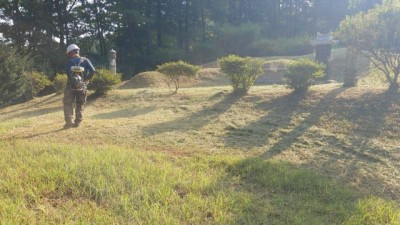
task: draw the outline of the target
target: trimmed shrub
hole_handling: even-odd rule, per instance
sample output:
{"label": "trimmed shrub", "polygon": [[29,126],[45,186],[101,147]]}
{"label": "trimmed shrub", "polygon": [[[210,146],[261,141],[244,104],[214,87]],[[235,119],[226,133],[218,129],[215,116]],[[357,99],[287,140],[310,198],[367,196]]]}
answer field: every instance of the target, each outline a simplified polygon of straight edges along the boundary
{"label": "trimmed shrub", "polygon": [[31,70],[32,71],[34,63],[34,59],[31,54],[22,51],[18,52],[18,51],[10,47],[0,46],[0,106],[16,103],[21,101],[26,100],[24,95],[28,92],[30,83],[29,84],[28,75]]}
{"label": "trimmed shrub", "polygon": [[285,80],[288,86],[296,91],[303,91],[308,90],[309,87],[315,83],[316,79],[324,76],[324,71],[325,65],[321,64],[308,59],[301,59],[291,63],[287,65],[287,70],[284,75]]}
{"label": "trimmed shrub", "polygon": [[47,86],[50,86],[52,83],[49,79],[44,73],[36,71],[33,71],[26,74],[27,78],[27,79],[29,82],[29,86],[28,86],[26,94],[25,94],[28,99],[32,99],[35,96],[42,90]]}
{"label": "trimmed shrub", "polygon": [[89,90],[93,90],[95,91],[95,95],[100,96],[104,95],[113,88],[113,86],[120,83],[121,81],[121,74],[117,73],[118,74],[115,74],[110,71],[106,69],[100,69],[96,71],[96,73],[89,84],[88,87]]}
{"label": "trimmed shrub", "polygon": [[200,69],[200,67],[193,65],[187,63],[182,61],[176,61],[178,62],[173,62],[165,63],[161,65],[157,66],[157,72],[159,72],[167,76],[167,84],[170,89],[172,84],[174,85],[175,89],[174,93],[177,93],[178,89],[179,89],[180,79],[182,76],[189,77],[194,77],[199,69]]}
{"label": "trimmed shrub", "polygon": [[57,94],[62,94],[67,84],[67,82],[68,78],[66,74],[56,74],[56,76],[53,82],[53,86]]}
{"label": "trimmed shrub", "polygon": [[231,82],[235,94],[246,94],[250,88],[254,84],[256,80],[260,75],[264,73],[263,67],[265,63],[265,61],[258,59],[248,57],[244,58],[236,55],[230,55],[220,59],[218,59],[218,64],[222,72],[226,74],[229,78]]}

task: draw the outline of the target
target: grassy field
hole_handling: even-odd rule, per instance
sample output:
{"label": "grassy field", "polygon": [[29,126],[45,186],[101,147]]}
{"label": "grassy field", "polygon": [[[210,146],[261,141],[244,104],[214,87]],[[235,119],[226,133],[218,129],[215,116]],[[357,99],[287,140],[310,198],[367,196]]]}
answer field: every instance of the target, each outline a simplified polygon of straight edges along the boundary
{"label": "grassy field", "polygon": [[85,118],[81,127],[63,130],[62,95],[51,95],[37,98],[29,102],[0,109],[0,224],[232,224],[400,224],[400,102],[399,94],[385,94],[386,87],[364,85],[354,88],[342,89],[340,83],[313,86],[306,94],[296,95],[282,85],[257,85],[245,96],[233,96],[229,86],[218,86],[183,88],[174,95],[166,88],[121,88],[110,92],[108,96],[96,99],[90,98],[84,113]]}

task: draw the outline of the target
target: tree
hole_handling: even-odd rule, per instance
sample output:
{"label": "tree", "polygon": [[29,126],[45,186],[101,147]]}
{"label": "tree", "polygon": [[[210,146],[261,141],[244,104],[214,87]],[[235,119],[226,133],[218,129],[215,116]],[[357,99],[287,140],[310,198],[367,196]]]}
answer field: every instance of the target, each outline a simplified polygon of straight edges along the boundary
{"label": "tree", "polygon": [[22,52],[18,52],[16,49],[12,49],[8,47],[1,47],[0,50],[0,106],[6,105],[20,100],[26,94],[30,87],[29,77],[29,73],[33,67],[33,60],[31,55]]}
{"label": "tree", "polygon": [[365,13],[360,13],[354,16],[348,17],[343,21],[341,23],[337,33],[340,40],[355,49],[360,55],[365,57],[379,70],[383,72],[389,84],[389,91],[397,92],[399,88],[398,79],[400,72],[400,31],[400,3],[393,1],[385,1],[382,5]]}
{"label": "tree", "polygon": [[349,11],[348,10],[349,4],[349,0],[334,0],[336,1],[328,0],[314,0],[313,10],[314,12],[314,21],[317,31],[323,33],[327,33],[337,28],[338,24],[343,20]]}
{"label": "tree", "polygon": [[238,94],[247,94],[250,88],[255,82],[260,75],[264,73],[264,69],[263,67],[265,63],[264,60],[247,57],[243,58],[236,55],[229,55],[229,56],[218,59],[218,64],[222,72],[226,74],[229,78],[232,84],[233,89],[233,93]]}
{"label": "tree", "polygon": [[353,9],[357,11],[368,11],[368,10],[373,8],[378,5],[382,4],[382,0],[350,0],[349,5],[350,9]]}
{"label": "tree", "polygon": [[199,69],[200,69],[200,67],[193,65],[187,63],[182,61],[176,61],[178,62],[173,62],[165,63],[161,65],[157,66],[157,71],[167,76],[168,78],[167,82],[169,89],[171,85],[171,83],[173,83],[175,88],[174,93],[178,93],[177,92],[180,86],[180,81],[182,77],[194,77]]}
{"label": "tree", "polygon": [[88,55],[98,65],[106,65],[108,51],[112,48],[118,51],[118,69],[124,73],[124,78],[129,78],[138,72],[152,69],[165,62],[183,60],[193,63],[204,63],[228,54],[248,54],[245,48],[254,42],[267,38],[292,38],[301,35],[333,30],[344,17],[360,10],[365,11],[383,0],[221,0],[66,0],[0,0],[0,30],[5,44],[15,46],[20,49],[28,49],[45,63],[53,76],[57,73],[64,72],[65,50],[66,45],[76,43],[82,48],[81,52]]}
{"label": "tree", "polygon": [[51,71],[64,70],[64,66],[60,59],[64,56],[65,46],[71,39],[73,35],[78,36],[85,32],[82,28],[73,24],[79,24],[79,11],[74,10],[78,4],[78,0],[16,0],[3,1],[0,1],[0,33],[2,33],[8,44],[14,46],[20,50],[27,49],[40,57],[42,63],[49,64]]}

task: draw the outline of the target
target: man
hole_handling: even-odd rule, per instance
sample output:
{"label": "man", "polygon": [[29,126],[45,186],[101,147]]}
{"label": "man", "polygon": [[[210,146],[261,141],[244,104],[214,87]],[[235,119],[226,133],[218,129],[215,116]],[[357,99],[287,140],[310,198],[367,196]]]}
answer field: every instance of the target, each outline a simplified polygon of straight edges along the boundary
{"label": "man", "polygon": [[[84,105],[86,102],[87,93],[87,89],[86,85],[93,76],[95,72],[95,69],[89,59],[80,56],[79,53],[80,48],[76,44],[72,44],[67,47],[66,52],[69,58],[66,64],[66,71],[68,78],[67,85],[64,91],[64,96],[63,100],[64,108],[64,115],[65,121],[64,130],[73,127],[78,127],[82,120],[82,113],[84,109]],[[73,106],[74,101],[76,103],[75,114],[75,118],[73,122],[74,109]],[[80,83],[79,87],[75,86],[76,82]]]}

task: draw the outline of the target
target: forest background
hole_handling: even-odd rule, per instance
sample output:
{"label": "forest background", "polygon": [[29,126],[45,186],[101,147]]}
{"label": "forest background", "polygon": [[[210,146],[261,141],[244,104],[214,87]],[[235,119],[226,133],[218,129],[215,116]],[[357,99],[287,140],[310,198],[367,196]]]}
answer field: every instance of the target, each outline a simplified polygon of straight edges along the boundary
{"label": "forest background", "polygon": [[116,49],[118,56],[118,72],[122,73],[125,80],[143,71],[154,70],[157,65],[171,61],[182,60],[195,64],[203,64],[229,54],[251,57],[289,55],[300,55],[312,53],[313,49],[309,42],[317,32],[324,33],[334,31],[346,16],[369,10],[383,1],[381,0],[217,0],[61,0],[0,0],[0,19],[1,47],[11,47],[27,52],[35,58],[35,70],[43,72],[51,79],[58,73],[64,73],[65,51],[67,45],[74,43],[80,46],[83,55],[89,57],[97,67],[107,67],[109,50]]}

